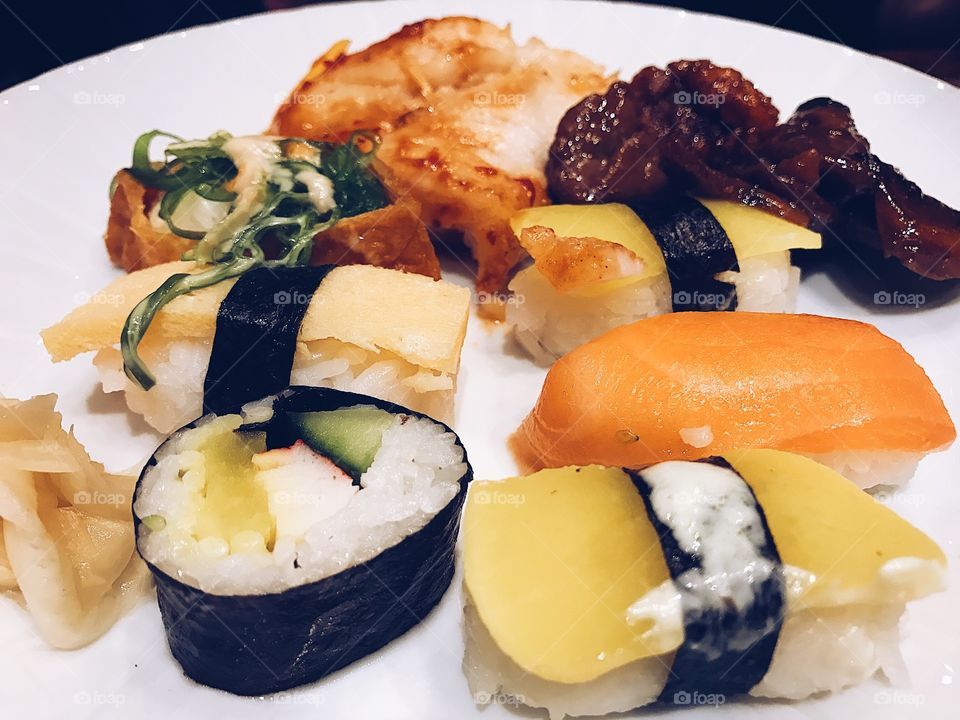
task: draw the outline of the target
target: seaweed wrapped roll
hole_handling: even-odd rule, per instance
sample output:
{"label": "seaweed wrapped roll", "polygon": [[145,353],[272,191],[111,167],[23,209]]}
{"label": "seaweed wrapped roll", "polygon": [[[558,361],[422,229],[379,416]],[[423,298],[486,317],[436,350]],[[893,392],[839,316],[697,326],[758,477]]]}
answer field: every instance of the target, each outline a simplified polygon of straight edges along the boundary
{"label": "seaweed wrapped roll", "polygon": [[163,443],[140,475],[133,503],[138,550],[155,577],[160,609],[172,653],[189,677],[204,684],[246,696],[273,692],[312,682],[373,652],[419,623],[440,600],[454,575],[454,550],[461,509],[471,472],[463,446],[450,428],[421,414],[365,396],[330,389],[293,387],[273,398],[248,404],[240,413],[207,416],[179,430]]}

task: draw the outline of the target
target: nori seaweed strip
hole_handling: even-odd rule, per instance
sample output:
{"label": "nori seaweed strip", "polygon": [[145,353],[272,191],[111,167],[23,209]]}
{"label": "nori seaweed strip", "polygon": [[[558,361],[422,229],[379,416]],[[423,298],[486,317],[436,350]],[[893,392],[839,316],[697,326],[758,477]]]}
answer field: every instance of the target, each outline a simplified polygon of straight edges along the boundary
{"label": "nori seaweed strip", "polygon": [[[158,601],[171,652],[188,676],[200,683],[240,695],[260,695],[281,691],[318,680],[372,653],[423,621],[444,595],[455,573],[454,549],[467,486],[474,476],[464,449],[467,470],[461,478],[459,492],[428,524],[368,561],[312,583],[265,595],[215,595],[185,584],[147,562],[155,580]],[[392,412],[423,418],[428,416],[372,397],[329,389],[294,386],[277,401],[313,411],[367,404]],[[146,471],[156,463],[155,454],[146,465],[136,486],[133,503],[138,497]],[[239,428],[238,432],[265,429],[265,422]],[[134,512],[135,535],[139,541],[141,520]],[[451,432],[444,424],[427,417]]]}
{"label": "nori seaweed strip", "polygon": [[735,285],[714,279],[718,273],[739,270],[735,249],[723,228],[709,210],[694,198],[687,196],[677,196],[651,201],[633,201],[628,204],[647,226],[662,251],[671,285],[672,311],[711,311],[736,310],[737,301]]}
{"label": "nori seaweed strip", "polygon": [[314,293],[334,265],[308,267],[257,268],[241,276],[236,282],[220,305],[211,355],[204,383],[204,413],[225,414],[236,411],[245,403],[278,393],[289,385],[290,377],[299,329]]}
{"label": "nori seaweed strip", "polygon": [[[746,693],[761,681],[769,668],[782,626],[785,597],[781,560],[762,509],[749,485],[744,482],[752,498],[762,526],[765,541],[758,549],[760,555],[774,563],[774,572],[754,589],[754,600],[741,614],[730,602],[724,609],[691,607],[683,603],[684,641],[677,651],[666,683],[658,699],[659,703],[688,704],[695,693],[728,697]],[[702,568],[702,558],[681,548],[670,527],[657,514],[652,504],[651,488],[643,478],[643,472],[626,469],[643,500],[648,517],[659,537],[668,570],[683,599],[684,589],[678,580],[684,573]],[[734,631],[743,628],[751,629],[760,636],[743,649],[734,642]],[[712,464],[737,473],[723,458],[713,457],[697,461]]]}

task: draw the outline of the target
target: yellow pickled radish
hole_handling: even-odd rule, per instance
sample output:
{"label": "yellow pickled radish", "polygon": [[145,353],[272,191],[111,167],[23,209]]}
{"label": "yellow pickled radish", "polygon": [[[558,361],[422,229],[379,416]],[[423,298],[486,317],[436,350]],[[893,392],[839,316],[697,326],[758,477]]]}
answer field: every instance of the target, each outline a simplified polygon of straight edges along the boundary
{"label": "yellow pickled radish", "polygon": [[243,530],[232,537],[230,541],[230,552],[233,554],[255,554],[267,552],[266,542],[263,535],[255,530]]}
{"label": "yellow pickled radish", "polygon": [[[234,422],[224,424],[223,428],[213,429],[199,449],[203,456],[204,491],[197,512],[194,534],[198,540],[213,537],[229,541],[233,550],[235,538],[245,532],[257,533],[267,548],[274,540],[275,523],[269,509],[267,493],[257,479],[252,460],[253,455],[265,451],[265,436],[261,433],[236,434],[231,427],[239,422],[239,416],[229,416]],[[244,547],[250,546],[243,544],[245,536],[241,536],[240,544]],[[213,423],[224,423],[221,419]]]}
{"label": "yellow pickled radish", "polygon": [[819,249],[822,245],[822,240],[819,234],[764,211],[746,206],[738,202],[697,198],[709,210],[724,230],[734,247],[738,259],[742,260],[751,257],[794,249]]}

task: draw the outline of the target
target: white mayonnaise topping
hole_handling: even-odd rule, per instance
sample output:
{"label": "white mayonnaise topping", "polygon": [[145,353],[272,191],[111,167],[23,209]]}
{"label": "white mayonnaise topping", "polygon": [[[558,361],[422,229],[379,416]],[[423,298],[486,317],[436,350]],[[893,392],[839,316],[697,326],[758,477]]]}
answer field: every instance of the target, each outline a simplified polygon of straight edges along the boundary
{"label": "white mayonnaise topping", "polygon": [[323,214],[336,207],[333,184],[330,178],[316,171],[310,170],[302,170],[296,174],[296,180],[304,184],[307,188],[308,194],[318,213]]}
{"label": "white mayonnaise topping", "polygon": [[[708,610],[727,610],[732,606],[738,613],[746,610],[754,602],[756,588],[774,573],[777,564],[761,555],[765,537],[762,521],[750,489],[738,474],[730,469],[706,463],[673,461],[658,464],[639,473],[650,489],[650,503],[656,515],[671,531],[681,550],[700,558],[700,567],[688,570],[673,581],[684,612]],[[651,613],[676,613],[675,609],[666,609],[661,605],[669,596],[665,591],[659,599],[661,604],[650,605],[641,600],[628,610],[628,621],[635,617],[649,617]],[[744,649],[757,639],[758,629],[746,627],[727,638],[727,644],[732,649]],[[706,645],[701,650],[708,654],[721,650]]]}
{"label": "white mayonnaise topping", "polygon": [[208,252],[215,248],[241,230],[263,206],[267,179],[273,170],[275,163],[282,158],[281,151],[274,138],[254,136],[229,138],[221,147],[237,167],[237,175],[233,182],[233,189],[237,194],[232,211],[219,223],[209,230],[201,242],[200,248]]}
{"label": "white mayonnaise topping", "polygon": [[302,170],[294,177],[290,170],[277,165],[284,157],[277,138],[266,136],[245,136],[229,138],[221,147],[237,167],[237,175],[233,182],[233,189],[237,194],[231,212],[208,231],[201,244],[204,250],[215,248],[241,230],[264,206],[267,182],[275,183],[282,191],[291,191],[296,180],[306,185],[309,199],[320,214],[327,213],[335,207],[332,180],[316,171]]}
{"label": "white mayonnaise topping", "polygon": [[[732,608],[742,612],[752,601],[755,588],[769,578],[777,566],[758,553],[764,542],[763,526],[753,496],[745,482],[732,470],[705,463],[673,461],[654,466],[639,473],[650,489],[650,503],[659,520],[668,527],[682,550],[701,558],[701,567],[687,571],[675,580],[668,580],[639,598],[627,609],[626,619],[630,626],[648,622],[652,625],[641,637],[651,640],[669,635],[684,626],[684,612]],[[867,602],[882,602],[896,605],[942,590],[945,585],[945,569],[939,561],[913,557],[901,557],[887,560],[873,579],[854,587],[830,586],[816,596],[816,606],[830,607]],[[815,583],[828,581],[805,569],[785,564],[781,567],[786,608],[793,612],[809,607],[807,594]],[[728,649],[743,650],[756,640],[762,629],[745,629],[726,639]],[[700,647],[700,651],[709,657],[716,648]]]}
{"label": "white mayonnaise topping", "polygon": [[683,610],[681,594],[672,580],[666,580],[633,603],[627,610],[627,622],[631,625],[636,625],[648,620],[652,626],[641,635],[642,639],[652,645],[660,644],[658,640],[667,640],[675,635],[676,629],[683,627]]}
{"label": "white mayonnaise topping", "polygon": [[189,231],[198,232],[206,232],[223,220],[231,210],[231,202],[212,201],[204,198],[192,191],[188,191],[179,202],[171,217],[172,223],[178,228]]}
{"label": "white mayonnaise topping", "polygon": [[715,603],[722,604],[721,594],[733,600],[739,610],[745,607],[753,600],[752,586],[741,581],[761,582],[767,578],[772,570],[772,563],[761,557],[758,550],[766,542],[763,527],[754,498],[747,485],[734,471],[711,464],[674,461],[659,464],[643,471],[641,475],[651,489],[651,503],[656,514],[671,530],[682,550],[702,557],[701,578],[715,588]]}
{"label": "white mayonnaise topping", "polygon": [[240,193],[249,186],[260,184],[272,173],[275,163],[282,159],[282,154],[275,138],[263,136],[247,136],[243,137],[232,137],[223,144],[222,149],[230,157],[237,169],[238,173],[234,182],[237,189]]}

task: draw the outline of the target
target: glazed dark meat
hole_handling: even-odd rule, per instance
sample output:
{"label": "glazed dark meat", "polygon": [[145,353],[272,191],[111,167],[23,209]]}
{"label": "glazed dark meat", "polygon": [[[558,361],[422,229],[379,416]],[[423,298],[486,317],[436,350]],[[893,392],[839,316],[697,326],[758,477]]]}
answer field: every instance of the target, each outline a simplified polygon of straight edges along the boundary
{"label": "glazed dark meat", "polygon": [[778,123],[779,112],[772,102],[738,71],[703,60],[683,61],[661,68],[645,67],[629,82],[615,82],[604,95],[589,95],[565,114],[559,125],[547,166],[550,193],[555,202],[584,203],[627,201],[681,193],[733,200],[762,209],[818,231],[838,231],[855,224],[861,231],[858,236],[917,274],[934,279],[960,278],[960,214],[929,196],[871,152],[869,142],[857,130],[848,106],[825,97],[804,102],[785,123]]}
{"label": "glazed dark meat", "polygon": [[886,255],[896,257],[909,269],[916,273],[935,280],[960,278],[960,212],[927,195],[915,184],[908,180],[895,168],[879,161],[878,187],[874,197],[877,228]]}
{"label": "glazed dark meat", "polygon": [[[716,197],[732,197],[751,205],[764,207],[805,224],[809,218],[766,188],[779,185],[762,162],[749,151],[750,136],[776,127],[778,112],[771,101],[735,70],[717,67],[706,61],[679,61],[664,69],[645,67],[629,83],[615,82],[603,96],[591,95],[566,113],[559,126],[547,168],[551,194],[557,202],[602,202],[651,197],[663,192],[696,191]],[[737,167],[741,176],[757,176],[764,184],[751,182],[727,171],[725,164]]]}

